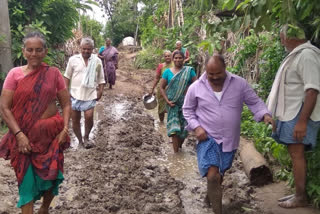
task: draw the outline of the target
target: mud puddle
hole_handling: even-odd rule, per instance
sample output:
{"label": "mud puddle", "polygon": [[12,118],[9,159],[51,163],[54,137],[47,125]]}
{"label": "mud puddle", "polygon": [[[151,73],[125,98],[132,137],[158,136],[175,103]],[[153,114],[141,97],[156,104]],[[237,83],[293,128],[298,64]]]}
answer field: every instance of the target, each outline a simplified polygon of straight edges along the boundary
{"label": "mud puddle", "polygon": [[[115,89],[111,90],[106,89],[102,98],[96,107],[94,128],[90,136],[95,145],[93,149],[86,149],[80,148],[75,150],[69,149],[65,154],[64,175],[65,179],[60,188],[59,196],[55,198],[50,209],[50,214],[85,214],[89,213],[106,214],[201,214],[212,213],[210,208],[206,207],[203,203],[206,191],[206,181],[199,176],[196,162],[195,141],[194,137],[190,136],[183,146],[183,152],[177,155],[172,154],[172,146],[166,136],[165,125],[158,122],[156,112],[152,114],[146,113],[140,100],[145,90],[145,85],[152,84],[154,73],[149,70],[138,70],[134,69],[130,60],[123,58],[119,64],[118,78]],[[259,210],[254,199],[254,189],[250,187],[242,170],[241,162],[236,159],[231,170],[224,177],[224,202],[225,214],[252,213],[264,213]],[[0,160],[0,179],[1,183],[0,194],[0,213],[20,213],[19,209],[15,207],[18,196],[17,187],[14,173],[7,162]],[[40,202],[36,203],[35,214],[39,206]],[[135,74],[137,78],[130,77]]]}
{"label": "mud puddle", "polygon": [[[186,214],[207,214],[212,213],[212,209],[203,202],[206,194],[206,179],[199,176],[196,155],[196,139],[192,135],[187,138],[183,146],[182,151],[177,154],[173,154],[172,143],[169,143],[169,137],[167,137],[166,128],[166,123],[160,123],[158,118],[157,109],[152,110],[147,110],[145,111],[154,118],[154,128],[160,133],[164,140],[164,141],[161,149],[164,155],[157,157],[158,164],[164,167],[168,168],[169,174],[186,186],[180,193],[181,198]],[[223,204],[225,213],[231,214],[240,213],[264,213],[259,210],[258,205],[254,200],[253,192],[254,192],[253,188],[249,186],[249,181],[242,169],[241,162],[237,156],[233,168],[227,172],[224,178],[223,189],[224,187]]]}

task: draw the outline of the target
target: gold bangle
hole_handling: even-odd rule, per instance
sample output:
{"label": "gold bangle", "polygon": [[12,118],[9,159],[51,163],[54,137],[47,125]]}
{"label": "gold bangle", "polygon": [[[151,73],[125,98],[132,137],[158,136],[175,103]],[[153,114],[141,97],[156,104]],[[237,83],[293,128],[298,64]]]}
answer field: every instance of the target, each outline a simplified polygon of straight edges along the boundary
{"label": "gold bangle", "polygon": [[67,127],[66,127],[64,127],[63,129],[64,133],[65,131],[68,135],[69,131]]}

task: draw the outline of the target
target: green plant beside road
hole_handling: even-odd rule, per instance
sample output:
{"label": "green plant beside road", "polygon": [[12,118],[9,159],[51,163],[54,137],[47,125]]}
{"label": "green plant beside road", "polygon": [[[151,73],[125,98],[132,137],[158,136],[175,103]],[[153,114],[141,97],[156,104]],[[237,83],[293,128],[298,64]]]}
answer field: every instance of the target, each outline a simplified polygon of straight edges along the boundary
{"label": "green plant beside road", "polygon": [[[245,76],[250,70],[250,63],[254,62],[258,62],[259,77],[255,83],[254,88],[262,99],[266,101],[272,86],[276,73],[285,54],[283,47],[281,46],[279,38],[277,34],[264,32],[259,34],[255,34],[251,31],[251,35],[240,40],[238,46],[234,46],[229,49],[235,56],[234,59],[234,67],[228,69],[232,72]],[[258,151],[264,155],[270,163],[281,167],[275,173],[275,178],[288,181],[289,185],[293,188],[294,182],[292,171],[292,164],[286,146],[276,143],[271,137],[272,129],[263,123],[257,123],[253,120],[253,116],[246,106],[242,114],[241,135],[245,136],[253,140]],[[320,159],[320,139],[318,136],[318,146],[312,151],[306,152],[307,166],[307,192],[313,204],[318,208],[320,204],[320,167],[319,163]],[[252,58],[257,58],[256,60],[252,60]],[[260,53],[257,55],[257,50]]]}
{"label": "green plant beside road", "polygon": [[[290,157],[287,150],[286,146],[277,143],[270,137],[272,132],[271,128],[262,123],[257,123],[253,120],[253,116],[246,106],[242,114],[241,135],[245,136],[253,140],[258,151],[264,155],[269,161],[275,160],[274,163],[281,166],[281,169],[276,172],[275,173],[276,178],[282,180],[287,180],[289,184],[292,188],[294,183],[293,184],[292,166]],[[319,208],[320,202],[320,167],[319,163],[320,157],[320,133],[317,142],[317,147],[313,151],[309,151],[305,153],[307,161],[307,192],[314,206]]]}
{"label": "green plant beside road", "polygon": [[154,47],[153,47],[150,46],[145,49],[139,52],[134,63],[134,64],[136,68],[151,69],[155,70],[157,66],[157,64],[161,62],[162,58],[163,51]]}

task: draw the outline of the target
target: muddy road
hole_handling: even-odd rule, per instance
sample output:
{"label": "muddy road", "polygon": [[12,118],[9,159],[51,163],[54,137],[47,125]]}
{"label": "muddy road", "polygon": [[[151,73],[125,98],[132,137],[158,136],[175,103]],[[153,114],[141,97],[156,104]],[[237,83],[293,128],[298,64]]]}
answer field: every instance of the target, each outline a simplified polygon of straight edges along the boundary
{"label": "muddy road", "polygon": [[[197,169],[195,151],[195,138],[190,135],[183,147],[183,152],[173,156],[171,145],[165,133],[165,125],[158,122],[156,110],[146,111],[143,107],[141,96],[151,87],[155,71],[147,70],[135,70],[132,65],[135,54],[123,49],[120,56],[119,69],[117,73],[117,80],[115,88],[111,90],[105,89],[103,97],[96,108],[95,117],[95,126],[90,138],[94,143],[96,147],[89,149],[78,148],[74,136],[71,148],[65,153],[65,179],[60,188],[60,195],[54,199],[49,213],[60,214],[74,214],[78,213],[89,214],[101,213],[134,214],[158,214],[162,213],[177,214],[201,214],[212,213],[210,208],[204,202],[206,187],[206,180],[200,177]],[[223,185],[224,190],[223,201],[225,214],[252,213],[276,213],[261,208],[261,201],[255,197],[256,190],[250,184],[242,169],[241,162],[237,156],[232,168],[226,174]],[[0,160],[0,214],[10,213],[20,213],[20,209],[16,208],[16,204],[18,196],[16,180],[8,161]],[[39,207],[40,202],[36,202],[35,211]]]}

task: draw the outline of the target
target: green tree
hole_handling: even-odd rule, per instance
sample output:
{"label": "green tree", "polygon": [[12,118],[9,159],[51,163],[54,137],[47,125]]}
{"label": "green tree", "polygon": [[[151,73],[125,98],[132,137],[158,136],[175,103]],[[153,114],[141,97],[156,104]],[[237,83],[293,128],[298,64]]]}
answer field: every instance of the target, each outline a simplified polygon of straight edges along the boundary
{"label": "green tree", "polygon": [[139,16],[141,15],[138,10],[138,3],[141,1],[135,0],[96,0],[105,8],[107,16],[109,19],[105,29],[104,36],[112,39],[114,45],[120,44],[123,38],[129,36],[135,37]]}
{"label": "green tree", "polygon": [[47,34],[50,44],[55,45],[62,43],[73,35],[72,30],[76,25],[79,18],[75,0],[40,0],[36,1],[18,0],[9,0],[9,8],[11,24],[11,30],[25,30],[25,26],[31,27],[37,23],[42,23],[37,27],[40,27],[47,30]]}
{"label": "green tree", "polygon": [[95,43],[95,47],[99,47],[103,45],[104,44],[104,40],[102,34],[103,29],[103,25],[99,22],[90,18],[89,16],[83,15],[80,18],[81,27],[82,31],[85,36],[89,36],[93,39]]}
{"label": "green tree", "polygon": [[89,1],[82,3],[77,0],[9,0],[8,3],[10,19],[11,23],[12,47],[13,57],[15,64],[22,64],[23,60],[21,52],[21,43],[26,31],[37,30],[43,33],[47,38],[49,46],[54,48],[49,50],[51,51],[55,51],[54,49],[64,43],[65,41],[73,36],[72,29],[76,28],[79,18],[78,10],[90,9],[88,5]]}
{"label": "green tree", "polygon": [[306,34],[307,38],[311,40],[318,45],[320,45],[320,13],[319,15],[320,7],[318,0],[246,0],[242,1],[232,0],[226,0],[223,7],[230,10],[235,9],[244,13],[242,20],[242,26],[245,28],[253,28],[257,31],[261,31],[266,30],[271,31],[275,29],[272,24],[274,23],[280,25],[285,24],[289,24],[290,29],[289,32],[294,36],[300,37],[303,33],[303,30]]}

